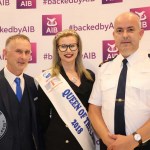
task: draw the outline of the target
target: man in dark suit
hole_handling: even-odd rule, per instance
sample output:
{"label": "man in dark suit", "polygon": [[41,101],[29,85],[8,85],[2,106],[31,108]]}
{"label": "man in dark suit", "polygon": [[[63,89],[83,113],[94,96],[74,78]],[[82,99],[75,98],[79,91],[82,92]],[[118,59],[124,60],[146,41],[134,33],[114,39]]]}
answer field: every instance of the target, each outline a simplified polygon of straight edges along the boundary
{"label": "man in dark suit", "polygon": [[[39,150],[38,125],[37,124],[36,111],[34,101],[36,101],[38,97],[37,90],[35,83],[33,78],[23,73],[23,72],[29,61],[31,56],[31,46],[29,38],[24,35],[19,34],[9,37],[6,41],[5,48],[3,51],[6,61],[6,66],[0,72],[0,149],[3,150]],[[16,79],[17,77],[20,82],[18,86]]]}

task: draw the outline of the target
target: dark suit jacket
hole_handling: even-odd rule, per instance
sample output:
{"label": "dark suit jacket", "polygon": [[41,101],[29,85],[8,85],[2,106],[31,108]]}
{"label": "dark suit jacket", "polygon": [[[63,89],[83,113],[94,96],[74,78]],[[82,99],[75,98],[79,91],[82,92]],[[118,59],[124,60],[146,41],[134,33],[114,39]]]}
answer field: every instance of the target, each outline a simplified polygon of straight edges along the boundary
{"label": "dark suit jacket", "polygon": [[[10,108],[9,99],[7,98],[9,98],[7,93],[7,89],[6,85],[8,84],[6,79],[4,76],[4,70],[1,70],[0,73],[0,115],[0,126],[3,130],[4,131],[0,132],[0,149],[3,150],[12,150],[13,140],[13,129],[12,116]],[[32,122],[31,121],[32,127],[32,133],[34,142],[36,149],[37,150],[39,150],[39,144],[38,129],[37,122],[36,111],[34,101],[35,100],[38,98],[37,88],[36,87],[33,78],[25,74],[23,76],[25,80],[27,88],[29,95],[29,102],[30,102]],[[5,123],[4,119],[4,115],[7,123],[7,127],[5,128],[5,124],[3,124],[2,121]],[[4,127],[2,127],[3,125]],[[27,147],[26,149],[28,149]]]}

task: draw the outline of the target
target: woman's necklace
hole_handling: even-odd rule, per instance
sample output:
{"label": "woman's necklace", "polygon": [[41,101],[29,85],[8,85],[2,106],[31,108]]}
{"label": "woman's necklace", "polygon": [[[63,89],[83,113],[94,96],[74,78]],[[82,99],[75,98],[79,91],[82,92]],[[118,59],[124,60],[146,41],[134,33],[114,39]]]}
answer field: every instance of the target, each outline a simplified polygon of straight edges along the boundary
{"label": "woman's necklace", "polygon": [[77,78],[73,76],[71,79],[72,82],[75,83],[78,81]]}
{"label": "woman's necklace", "polygon": [[67,73],[70,80],[72,82],[75,84],[78,82],[78,76],[73,74],[69,72]]}

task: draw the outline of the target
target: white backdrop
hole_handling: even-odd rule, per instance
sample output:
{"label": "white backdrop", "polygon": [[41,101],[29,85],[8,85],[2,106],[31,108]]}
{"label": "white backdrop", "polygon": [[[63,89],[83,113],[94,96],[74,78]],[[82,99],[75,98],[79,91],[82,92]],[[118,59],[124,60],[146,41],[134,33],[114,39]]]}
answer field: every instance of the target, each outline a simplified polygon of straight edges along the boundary
{"label": "white backdrop", "polygon": [[114,43],[112,34],[113,30],[113,22],[116,16],[121,13],[127,11],[132,11],[140,15],[142,25],[145,30],[145,33],[140,45],[140,47],[144,50],[150,49],[149,43],[150,35],[150,0],[0,0],[0,66],[1,70],[5,64],[2,51],[5,45],[5,41],[9,36],[14,34],[21,33],[27,35],[30,39],[32,43],[32,59],[29,65],[26,70],[29,75],[34,76],[41,73],[41,71],[46,69],[51,66],[52,56],[52,47],[53,49],[52,41],[54,37],[57,32],[67,28],[71,28],[77,31],[81,37],[83,44],[83,60],[86,67],[96,72],[98,65],[104,60],[113,57],[117,54],[116,50],[114,48]]}
{"label": "white backdrop", "polygon": [[[71,28],[71,27],[77,31],[81,37],[83,44],[83,60],[86,67],[89,68],[95,72],[97,67],[102,60],[113,57],[117,53],[109,46],[113,45],[113,38],[112,34],[113,30],[113,22],[115,17],[120,13],[127,11],[135,11],[138,13],[143,13],[141,20],[145,28],[145,34],[141,42],[141,48],[145,50],[150,48],[149,44],[150,30],[150,4],[149,0],[0,0],[0,65],[0,69],[2,69],[4,65],[4,60],[3,56],[2,51],[4,47],[7,37],[14,34],[21,33],[26,34],[30,39],[32,43],[33,50],[32,55],[32,60],[26,71],[28,73],[32,76],[39,74],[41,70],[49,68],[51,64],[52,54],[52,41],[54,36],[57,32],[67,28]],[[110,50],[108,53],[108,49]]]}

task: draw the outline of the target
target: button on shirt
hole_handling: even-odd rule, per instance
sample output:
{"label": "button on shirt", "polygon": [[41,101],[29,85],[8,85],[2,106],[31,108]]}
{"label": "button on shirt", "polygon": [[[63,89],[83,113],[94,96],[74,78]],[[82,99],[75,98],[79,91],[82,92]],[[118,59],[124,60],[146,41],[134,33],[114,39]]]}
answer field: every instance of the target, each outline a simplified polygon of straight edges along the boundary
{"label": "button on shirt", "polygon": [[[137,50],[136,52],[127,58],[128,62],[127,67],[128,65],[128,69],[126,85],[125,107],[125,117],[126,131],[127,135],[131,134],[144,124],[149,118],[150,120],[150,58],[149,60],[147,51],[143,51]],[[116,94],[119,76],[122,68],[122,60],[124,59],[120,54],[112,61],[110,61],[105,63],[100,67],[98,72],[96,76],[96,80],[93,87],[93,90],[90,97],[89,102],[90,103],[98,106],[102,106],[102,115],[105,122],[108,128],[111,133],[114,133],[114,114],[115,104]]]}
{"label": "button on shirt", "polygon": [[65,143],[68,144],[69,142],[69,140],[66,140]]}
{"label": "button on shirt", "polygon": [[[7,68],[6,66],[4,69],[4,73],[5,77],[7,80],[9,84],[15,93],[16,95],[16,83],[14,81],[16,77],[15,75],[10,72]],[[20,83],[22,91],[23,94],[24,88],[24,84],[25,86],[23,75],[22,73],[20,76],[17,76],[20,78],[21,82]]]}

